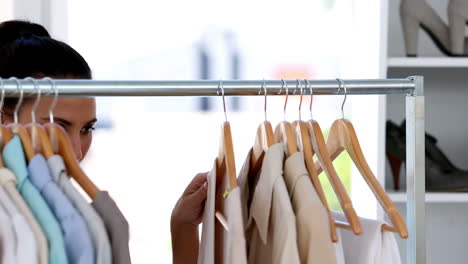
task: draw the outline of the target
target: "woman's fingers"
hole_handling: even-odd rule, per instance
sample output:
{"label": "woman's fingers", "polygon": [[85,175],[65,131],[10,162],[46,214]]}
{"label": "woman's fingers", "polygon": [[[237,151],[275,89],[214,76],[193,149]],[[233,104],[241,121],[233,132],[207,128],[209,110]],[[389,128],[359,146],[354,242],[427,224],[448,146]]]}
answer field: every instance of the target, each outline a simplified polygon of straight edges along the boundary
{"label": "woman's fingers", "polygon": [[187,187],[183,195],[189,195],[197,192],[207,181],[207,174],[209,173],[199,173],[193,178],[191,182]]}

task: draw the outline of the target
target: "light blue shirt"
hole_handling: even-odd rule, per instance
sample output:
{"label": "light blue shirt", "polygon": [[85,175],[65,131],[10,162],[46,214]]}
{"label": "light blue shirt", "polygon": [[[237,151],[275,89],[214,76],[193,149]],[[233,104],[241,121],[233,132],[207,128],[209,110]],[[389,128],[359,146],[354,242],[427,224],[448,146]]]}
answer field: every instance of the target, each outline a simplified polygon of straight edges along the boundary
{"label": "light blue shirt", "polygon": [[75,207],[82,215],[89,229],[95,250],[96,256],[96,263],[103,264],[112,264],[111,246],[109,238],[103,221],[94,208],[86,200],[74,186],[67,175],[66,167],[61,156],[57,155],[54,155],[47,160],[51,174],[55,182],[67,196]]}
{"label": "light blue shirt", "polygon": [[6,145],[3,150],[3,157],[5,165],[8,168],[14,173],[17,179],[17,188],[24,199],[30,208],[41,227],[48,240],[49,252],[49,264],[64,264],[68,263],[63,236],[60,226],[46,202],[37,189],[32,184],[28,178],[28,172],[21,142],[18,136],[14,136]]}
{"label": "light blue shirt", "polygon": [[66,252],[68,256],[68,260],[70,264],[91,264],[95,263],[95,254],[91,238],[86,224],[83,218],[73,206],[68,198],[53,180],[49,168],[45,159],[41,154],[36,154],[30,161],[28,166],[31,182],[38,189],[57,218],[63,230]]}

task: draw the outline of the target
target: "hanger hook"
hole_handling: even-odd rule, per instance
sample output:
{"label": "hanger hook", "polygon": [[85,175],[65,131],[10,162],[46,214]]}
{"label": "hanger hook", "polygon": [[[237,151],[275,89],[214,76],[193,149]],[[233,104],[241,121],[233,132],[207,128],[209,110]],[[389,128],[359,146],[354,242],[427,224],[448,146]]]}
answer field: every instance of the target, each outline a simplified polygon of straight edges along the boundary
{"label": "hanger hook", "polygon": [[54,99],[51,104],[51,106],[49,110],[49,121],[50,123],[54,123],[54,114],[53,116],[54,109],[58,101],[58,89],[54,80],[48,77],[43,78],[43,79],[50,82],[51,83],[51,87],[54,91]]}
{"label": "hanger hook", "polygon": [[41,91],[39,86],[37,82],[34,78],[28,77],[24,79],[32,82],[34,86],[34,90],[36,91],[37,89],[37,97],[32,107],[31,112],[31,117],[32,123],[36,123],[36,111],[39,105],[41,97]]}
{"label": "hanger hook", "polygon": [[301,83],[299,79],[297,79],[297,84],[294,94],[299,87],[300,93],[300,99],[298,111],[299,113],[299,120],[302,120],[301,112],[303,99],[303,88]]}
{"label": "hanger hook", "polygon": [[11,80],[15,81],[17,85],[17,89],[20,91],[20,95],[18,101],[18,102],[14,110],[14,123],[17,124],[19,123],[18,113],[20,108],[22,104],[24,93],[22,86],[19,80],[15,77],[12,77],[8,79]]}
{"label": "hanger hook", "polygon": [[339,78],[337,78],[337,80],[339,83],[339,90],[340,92],[342,86],[344,90],[344,97],[341,107],[342,119],[344,119],[344,107],[347,97],[347,89],[343,80]]}
{"label": "hanger hook", "polygon": [[307,79],[304,79],[305,83],[305,88],[306,90],[308,86],[309,87],[310,95],[310,103],[309,105],[310,117],[312,121],[313,119],[312,107],[313,97],[313,91],[312,87]]}
{"label": "hanger hook", "polygon": [[282,82],[282,86],[281,90],[282,92],[284,86],[286,91],[285,95],[286,95],[283,112],[284,116],[284,120],[286,120],[286,112],[288,100],[289,91],[288,89],[287,82],[282,79],[281,78]]}
{"label": "hanger hook", "polygon": [[3,113],[2,110],[4,105],[5,93],[4,81],[3,78],[0,78],[0,87],[1,91],[0,104],[0,124],[4,123],[3,122],[2,117],[3,117]]}
{"label": "hanger hook", "polygon": [[225,100],[225,96],[222,80],[220,80],[219,83],[217,93],[218,97],[219,95],[219,91],[220,89],[222,93],[223,109],[224,109],[225,121],[228,122],[227,115]]}

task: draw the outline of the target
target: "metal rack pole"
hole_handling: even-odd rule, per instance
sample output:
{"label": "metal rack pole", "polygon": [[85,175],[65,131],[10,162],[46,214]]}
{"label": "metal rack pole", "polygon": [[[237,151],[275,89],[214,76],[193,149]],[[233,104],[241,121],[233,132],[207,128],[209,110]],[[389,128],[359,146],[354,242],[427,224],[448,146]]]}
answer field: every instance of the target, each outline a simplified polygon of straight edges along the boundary
{"label": "metal rack pole", "polygon": [[407,243],[407,264],[425,264],[426,253],[425,228],[425,135],[424,120],[425,116],[424,105],[424,100],[423,77],[419,76],[409,77],[415,84],[415,89],[413,94],[406,97],[406,172],[407,182],[407,224],[409,231],[409,235]]}
{"label": "metal rack pole", "polygon": [[[406,94],[406,117],[407,121],[406,134],[407,151],[406,156],[407,178],[407,223],[409,231],[409,237],[407,243],[407,264],[425,264],[425,182],[424,105],[423,77],[416,76],[405,79],[346,80],[342,80],[346,84],[346,95],[373,95]],[[111,81],[89,80],[53,80],[53,86],[51,81],[38,79],[37,83],[43,96],[53,96],[55,91],[54,86],[58,89],[60,96],[82,97],[97,96],[219,96],[220,80],[172,81]],[[272,95],[285,94],[284,83],[288,86],[289,94],[293,94],[297,84],[296,80],[283,81],[279,80],[227,80],[222,82],[225,96],[258,95],[264,84],[267,88],[267,94]],[[33,97],[36,93],[33,82],[26,80],[0,79],[0,89],[4,89],[6,97],[18,97],[21,89],[26,97]],[[314,95],[343,95],[345,90],[340,88],[336,80],[308,80],[313,90]]]}
{"label": "metal rack pole", "polygon": [[[206,80],[184,81],[112,81],[90,80],[54,80],[53,82],[59,91],[59,95],[64,96],[213,96],[220,95],[219,88],[220,81],[216,80],[204,81]],[[369,94],[411,94],[414,90],[414,83],[408,79],[378,79],[374,80],[342,80],[346,85],[346,93],[349,95],[358,94],[362,95]],[[278,95],[279,91],[283,96],[286,91],[281,80],[227,80],[221,82],[226,96],[257,95],[262,91],[264,82],[269,95]],[[29,80],[19,80],[19,85],[15,80],[3,79],[3,86],[7,97],[17,97],[19,94],[19,89],[23,90],[25,96],[34,96],[36,93],[33,83]],[[310,86],[313,90],[314,95],[344,94],[344,89],[340,89],[337,80],[308,80]],[[54,92],[50,81],[39,79],[38,78],[37,82],[43,96],[52,96]],[[293,94],[297,86],[297,80],[284,80],[285,83],[289,89],[289,94]],[[303,85],[305,80],[301,80]],[[307,94],[309,89],[305,89]]]}

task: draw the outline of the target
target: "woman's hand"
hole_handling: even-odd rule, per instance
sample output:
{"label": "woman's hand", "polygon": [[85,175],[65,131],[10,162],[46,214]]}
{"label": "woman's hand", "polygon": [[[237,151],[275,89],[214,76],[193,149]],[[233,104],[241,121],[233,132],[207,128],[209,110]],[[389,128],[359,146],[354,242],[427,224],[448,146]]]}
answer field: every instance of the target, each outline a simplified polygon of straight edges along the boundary
{"label": "woman's hand", "polygon": [[200,173],[194,177],[174,207],[171,218],[171,232],[172,238],[173,260],[173,264],[184,263],[197,263],[199,242],[198,233],[198,226],[202,221],[205,202],[207,195],[207,173]]}

